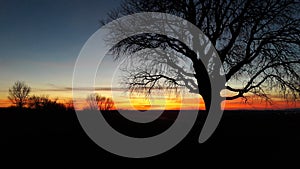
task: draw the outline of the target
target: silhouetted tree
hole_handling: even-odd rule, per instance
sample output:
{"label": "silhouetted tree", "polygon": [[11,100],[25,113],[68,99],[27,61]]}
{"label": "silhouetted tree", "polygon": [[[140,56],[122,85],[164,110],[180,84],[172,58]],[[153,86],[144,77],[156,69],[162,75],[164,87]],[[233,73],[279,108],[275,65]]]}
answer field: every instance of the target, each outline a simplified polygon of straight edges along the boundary
{"label": "silhouetted tree", "polygon": [[93,110],[97,110],[98,108],[99,97],[101,97],[96,93],[92,93],[88,95],[86,99],[87,102],[89,106],[89,109]]}
{"label": "silhouetted tree", "polygon": [[[227,82],[223,87],[232,93],[226,96],[227,100],[242,98],[247,99],[248,96],[258,96],[270,101],[270,94],[279,94],[286,98],[298,99],[300,91],[300,61],[299,56],[300,48],[300,28],[299,1],[291,0],[268,0],[264,1],[254,0],[239,0],[235,1],[227,0],[222,1],[202,0],[151,0],[147,1],[141,0],[124,0],[120,8],[109,13],[109,21],[125,15],[141,12],[162,12],[175,15],[184,18],[193,24],[206,34],[212,45],[214,45],[223,65]],[[207,111],[211,104],[211,85],[208,77],[216,72],[220,74],[219,67],[209,70],[204,67],[209,67],[211,55],[209,55],[210,51],[192,51],[190,46],[206,43],[210,45],[205,39],[191,33],[185,34],[186,30],[172,30],[172,25],[176,26],[181,23],[166,23],[166,31],[174,35],[179,34],[192,40],[190,45],[183,44],[180,40],[165,35],[144,33],[127,38],[119,42],[111,50],[117,59],[125,56],[140,64],[131,64],[125,82],[132,91],[143,89],[150,93],[153,88],[176,86],[186,86],[190,92],[200,94],[204,100]],[[123,36],[125,31],[134,31],[127,27],[123,29],[121,24],[111,28],[111,32],[108,42],[114,40],[116,36]],[[170,55],[160,54],[158,50],[153,55],[143,54],[143,49],[161,49],[168,51]],[[191,61],[190,68],[184,67],[180,64],[180,59]],[[205,63],[201,63],[200,57],[205,58]],[[138,18],[138,19],[147,21],[147,18]],[[179,57],[173,57],[175,52]],[[127,25],[135,24],[133,21]]]}
{"label": "silhouetted tree", "polygon": [[86,100],[89,106],[89,109],[95,110],[99,109],[100,110],[110,110],[114,107],[114,103],[112,99],[111,98],[107,98],[96,93],[92,93],[87,96]]}
{"label": "silhouetted tree", "polygon": [[99,102],[100,106],[99,104],[99,109],[102,110],[110,110],[114,107],[114,103],[112,99],[110,98],[102,98]]}
{"label": "silhouetted tree", "polygon": [[21,108],[27,103],[28,97],[31,90],[31,89],[27,84],[26,86],[25,82],[24,82],[19,81],[15,82],[13,86],[9,90],[9,94],[8,99],[14,104],[18,107]]}

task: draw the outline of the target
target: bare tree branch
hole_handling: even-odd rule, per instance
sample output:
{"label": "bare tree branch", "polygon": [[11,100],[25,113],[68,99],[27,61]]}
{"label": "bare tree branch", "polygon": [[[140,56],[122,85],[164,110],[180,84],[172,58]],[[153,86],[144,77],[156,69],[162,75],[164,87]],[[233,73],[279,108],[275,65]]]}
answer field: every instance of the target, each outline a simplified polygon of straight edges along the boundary
{"label": "bare tree branch", "polygon": [[[123,15],[132,14],[138,12],[163,12],[175,15],[186,19],[195,25],[206,34],[208,38],[215,47],[222,62],[227,80],[227,84],[224,88],[237,94],[225,98],[229,100],[240,98],[247,99],[248,94],[263,98],[270,103],[270,98],[269,93],[283,93],[284,96],[291,95],[294,99],[299,97],[300,65],[299,54],[300,56],[300,18],[298,11],[300,7],[300,2],[293,0],[268,0],[261,2],[257,0],[217,1],[205,0],[201,1],[195,0],[179,0],[175,1],[169,0],[164,1],[154,0],[147,1],[137,0],[125,0],[121,7],[111,13],[110,19],[115,19]],[[167,22],[164,30],[180,37],[146,33],[133,36],[125,39],[113,47],[111,51],[116,55],[116,59],[123,57],[134,57],[136,67],[130,69],[125,83],[132,91],[141,89],[150,93],[151,90],[156,88],[185,86],[193,93],[198,93],[203,96],[210,98],[210,86],[209,77],[207,69],[211,56],[205,56],[214,54],[210,51],[194,51],[190,49],[200,45],[211,45],[202,37],[189,34],[187,30],[180,31],[174,28],[180,23]],[[152,49],[155,54],[151,57],[149,54],[141,53],[144,49]],[[190,61],[189,67],[181,65],[180,59]],[[180,38],[190,39],[191,44],[185,44],[181,42]],[[231,83],[235,80],[240,81],[238,87],[231,87]],[[117,29],[115,36],[122,35],[122,29]],[[158,50],[159,49],[164,50],[170,53],[169,55]],[[138,56],[131,56],[137,53],[142,54]],[[199,58],[206,61],[202,63]],[[144,20],[148,18],[138,18]]]}

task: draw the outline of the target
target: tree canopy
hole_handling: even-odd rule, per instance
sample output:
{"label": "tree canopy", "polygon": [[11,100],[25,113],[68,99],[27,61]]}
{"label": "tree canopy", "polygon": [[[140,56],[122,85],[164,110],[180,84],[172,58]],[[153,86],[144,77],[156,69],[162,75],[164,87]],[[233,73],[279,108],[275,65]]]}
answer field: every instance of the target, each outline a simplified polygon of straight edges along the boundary
{"label": "tree canopy", "polygon": [[[162,12],[174,15],[183,18],[187,20],[199,28],[208,38],[211,43],[215,48],[222,63],[227,82],[223,87],[231,92],[226,97],[227,101],[243,97],[246,101],[249,96],[257,96],[270,102],[271,95],[279,95],[287,99],[295,99],[299,98],[300,92],[300,78],[299,74],[300,66],[300,17],[299,13],[300,5],[299,1],[291,0],[267,0],[262,2],[257,0],[242,0],[234,1],[228,0],[220,1],[202,0],[204,1],[192,0],[168,0],[164,1],[154,0],[147,1],[139,0],[124,0],[121,6],[109,14],[108,21],[113,20],[125,15],[141,12]],[[126,79],[129,89],[135,90],[143,88],[151,90],[155,87],[161,88],[162,83],[165,87],[170,86],[179,86],[184,85],[192,92],[195,87],[199,88],[198,92],[207,103],[210,99],[210,86],[207,73],[205,66],[209,65],[209,58],[205,64],[200,61],[199,57],[207,57],[200,53],[194,52],[190,47],[181,43],[178,39],[163,35],[143,33],[123,40],[116,45],[112,50],[117,58],[127,55],[134,58],[140,65],[125,71],[129,72]],[[178,54],[181,56],[176,58],[165,55],[159,57],[160,53],[155,51],[158,54],[151,58],[146,54],[142,54],[142,51],[147,48],[167,50]],[[181,57],[190,61],[192,72],[181,65],[179,59]],[[190,34],[186,36],[192,36],[193,45],[199,45],[204,39],[196,35]],[[121,35],[123,30],[119,27],[112,30],[114,33],[112,37]],[[179,30],[173,30],[177,35]],[[205,106],[210,107],[210,103]]]}
{"label": "tree canopy", "polygon": [[18,107],[21,108],[27,103],[30,91],[31,91],[31,88],[24,82],[18,81],[14,83],[14,85],[10,88],[9,89],[9,94],[8,99],[14,104]]}

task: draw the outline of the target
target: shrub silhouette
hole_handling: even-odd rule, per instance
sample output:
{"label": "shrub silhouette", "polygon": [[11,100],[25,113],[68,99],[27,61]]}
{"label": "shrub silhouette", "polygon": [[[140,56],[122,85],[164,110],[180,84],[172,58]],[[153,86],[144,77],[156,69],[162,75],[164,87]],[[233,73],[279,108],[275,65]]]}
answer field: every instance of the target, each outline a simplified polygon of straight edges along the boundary
{"label": "shrub silhouette", "polygon": [[29,107],[33,109],[41,110],[45,110],[56,111],[60,110],[62,111],[67,109],[67,108],[64,104],[60,103],[57,102],[58,98],[57,98],[53,100],[49,99],[49,96],[36,96],[34,95],[29,98]]}

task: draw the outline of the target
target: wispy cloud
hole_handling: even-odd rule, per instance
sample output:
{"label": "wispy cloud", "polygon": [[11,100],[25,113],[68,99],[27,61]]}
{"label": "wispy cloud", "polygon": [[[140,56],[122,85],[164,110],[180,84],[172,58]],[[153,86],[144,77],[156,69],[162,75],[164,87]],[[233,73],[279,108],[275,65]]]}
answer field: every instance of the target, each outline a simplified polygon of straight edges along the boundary
{"label": "wispy cloud", "polygon": [[74,90],[79,91],[110,91],[124,91],[128,90],[124,88],[108,87],[96,87],[92,88],[90,87],[86,87],[74,88],[66,86],[59,86],[51,83],[47,83],[46,86],[49,88],[37,88],[33,90],[38,91],[47,91],[52,92],[50,91],[57,92],[65,92]]}

